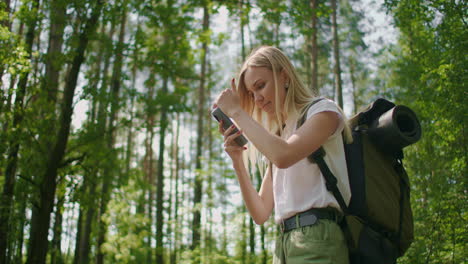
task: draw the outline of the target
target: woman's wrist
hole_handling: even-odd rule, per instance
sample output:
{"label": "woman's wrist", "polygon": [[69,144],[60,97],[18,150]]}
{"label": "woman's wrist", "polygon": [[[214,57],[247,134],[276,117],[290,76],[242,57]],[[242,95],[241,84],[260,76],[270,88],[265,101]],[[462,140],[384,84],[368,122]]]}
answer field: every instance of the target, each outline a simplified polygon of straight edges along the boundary
{"label": "woman's wrist", "polygon": [[243,164],[243,159],[242,155],[238,155],[240,156],[231,157],[233,164],[234,169],[236,167],[242,166]]}
{"label": "woman's wrist", "polygon": [[231,118],[235,119],[237,118],[242,114],[243,110],[240,106],[236,108],[231,111],[230,116]]}
{"label": "woman's wrist", "polygon": [[232,165],[234,170],[235,170],[238,177],[242,175],[241,174],[245,173],[246,168],[244,164],[244,161],[242,156],[238,157],[240,158],[233,159],[233,161]]}

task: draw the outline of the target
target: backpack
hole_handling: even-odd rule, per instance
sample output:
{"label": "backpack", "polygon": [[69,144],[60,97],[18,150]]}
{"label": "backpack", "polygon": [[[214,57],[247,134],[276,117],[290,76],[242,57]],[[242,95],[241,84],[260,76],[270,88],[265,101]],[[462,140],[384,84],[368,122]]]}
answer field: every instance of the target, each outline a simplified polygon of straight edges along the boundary
{"label": "backpack", "polygon": [[[403,148],[418,141],[421,136],[421,129],[418,119],[411,109],[380,98],[375,101],[364,110],[350,119],[349,124],[352,130],[353,142],[350,144],[344,143],[345,154],[352,197],[348,207],[337,186],[337,180],[328,167],[323,158],[326,154],[322,146],[307,158],[317,164],[325,178],[327,188],[337,200],[344,214],[343,220],[340,224],[347,240],[351,264],[381,264],[396,263],[396,259],[404,254],[409,247],[413,240],[413,219],[410,201],[410,184],[408,176],[403,166]],[[298,122],[297,128],[305,122],[308,108]],[[319,98],[310,104],[309,107],[324,98]]]}

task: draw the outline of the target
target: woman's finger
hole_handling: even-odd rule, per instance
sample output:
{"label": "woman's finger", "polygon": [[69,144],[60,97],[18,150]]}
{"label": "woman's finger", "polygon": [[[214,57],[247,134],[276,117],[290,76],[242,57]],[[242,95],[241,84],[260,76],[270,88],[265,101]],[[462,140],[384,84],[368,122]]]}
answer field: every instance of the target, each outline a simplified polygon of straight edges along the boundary
{"label": "woman's finger", "polygon": [[227,135],[225,138],[225,142],[232,142],[237,145],[237,142],[236,144],[235,139],[241,135],[242,133],[242,131],[240,130],[235,133],[231,135]]}
{"label": "woman's finger", "polygon": [[227,137],[234,131],[235,127],[236,126],[232,125],[226,130],[225,130],[223,134],[225,138]]}
{"label": "woman's finger", "polygon": [[247,147],[243,146],[239,146],[237,143],[233,142],[231,143],[225,143],[224,146],[224,150],[229,153],[237,152],[239,151],[243,151],[247,149]]}

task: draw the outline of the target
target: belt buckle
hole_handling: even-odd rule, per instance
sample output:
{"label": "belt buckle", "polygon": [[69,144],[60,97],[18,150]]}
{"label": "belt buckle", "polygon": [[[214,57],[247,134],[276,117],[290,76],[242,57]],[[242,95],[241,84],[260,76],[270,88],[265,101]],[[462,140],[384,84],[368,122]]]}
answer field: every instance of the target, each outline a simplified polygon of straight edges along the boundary
{"label": "belt buckle", "polygon": [[282,218],[280,225],[280,229],[283,234],[285,229],[285,224],[283,219]]}
{"label": "belt buckle", "polygon": [[300,227],[309,226],[316,224],[319,218],[316,214],[309,214],[307,215],[302,215],[299,219],[299,225]]}

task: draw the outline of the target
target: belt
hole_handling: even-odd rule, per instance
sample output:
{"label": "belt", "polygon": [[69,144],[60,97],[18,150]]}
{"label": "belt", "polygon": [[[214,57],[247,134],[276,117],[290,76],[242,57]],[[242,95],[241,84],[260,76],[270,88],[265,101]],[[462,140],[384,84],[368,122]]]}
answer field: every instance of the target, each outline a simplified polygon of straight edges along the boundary
{"label": "belt", "polygon": [[334,221],[338,223],[341,217],[337,210],[333,208],[313,208],[306,211],[297,214],[285,220],[280,223],[280,228],[282,232],[287,232],[296,228],[313,225],[320,219],[326,219]]}

